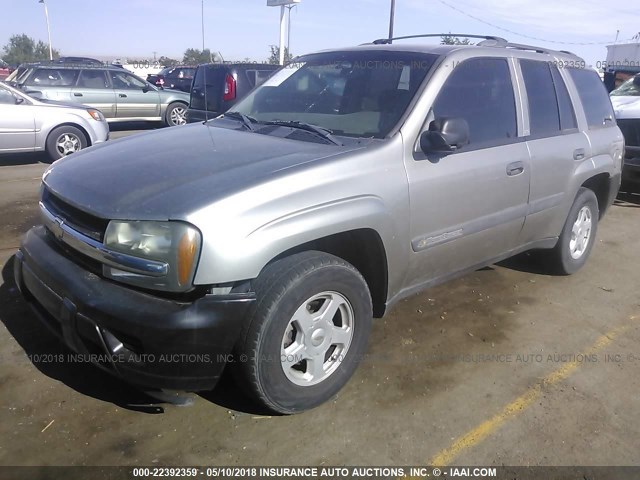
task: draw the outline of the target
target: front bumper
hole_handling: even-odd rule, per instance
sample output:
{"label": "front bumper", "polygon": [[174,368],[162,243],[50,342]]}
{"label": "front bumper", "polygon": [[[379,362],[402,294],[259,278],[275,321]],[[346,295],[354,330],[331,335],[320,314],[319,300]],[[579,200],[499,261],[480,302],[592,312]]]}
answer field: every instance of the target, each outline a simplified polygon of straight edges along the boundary
{"label": "front bumper", "polygon": [[18,287],[45,325],[64,341],[67,346],[87,360],[130,383],[149,389],[168,389],[194,391],[212,389],[217,382],[240,332],[242,321],[255,299],[254,293],[233,294],[224,296],[206,295],[190,302],[184,302],[162,298],[106,280],[85,269],[68,257],[44,227],[33,227],[26,235],[14,264],[14,273]]}

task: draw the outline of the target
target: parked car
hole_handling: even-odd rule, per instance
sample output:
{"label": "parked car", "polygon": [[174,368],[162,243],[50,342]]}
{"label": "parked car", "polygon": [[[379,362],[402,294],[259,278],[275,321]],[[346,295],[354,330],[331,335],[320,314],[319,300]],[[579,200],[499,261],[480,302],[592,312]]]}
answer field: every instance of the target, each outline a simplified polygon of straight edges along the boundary
{"label": "parked car", "polygon": [[70,64],[42,63],[27,65],[21,74],[12,79],[13,83],[26,92],[36,92],[44,98],[59,101],[80,103],[99,109],[105,116],[108,122],[141,121],[161,121],[168,126],[186,124],[185,115],[190,96],[183,92],[167,89],[159,89],[122,68],[110,66],[96,66],[88,64]]}
{"label": "parked car", "polygon": [[186,92],[190,92],[192,82],[196,68],[192,66],[177,66],[165,68],[156,74],[149,74],[147,77],[147,81],[152,84],[162,88],[170,88],[180,90]]}
{"label": "parked car", "polygon": [[373,317],[380,317],[401,299],[434,285],[530,249],[545,249],[550,269],[571,275],[583,266],[595,245],[598,222],[619,191],[624,142],[605,89],[595,70],[561,67],[581,61],[571,54],[511,43],[496,37],[482,37],[474,46],[406,45],[398,39],[302,56],[294,64],[282,69],[219,118],[170,130],[133,136],[59,162],[44,174],[41,202],[44,224],[28,231],[14,263],[17,284],[46,324],[77,352],[95,353],[99,367],[145,388],[203,390],[214,387],[227,363],[249,394],[273,411],[288,414],[310,409],[333,397],[350,378],[365,351]]}
{"label": "parked car", "polygon": [[11,72],[11,68],[10,67],[7,63],[0,59],[0,81],[5,79],[9,76]]}
{"label": "parked car", "polygon": [[627,192],[640,192],[640,74],[638,74],[628,80],[610,94],[618,124],[624,136],[626,144],[625,153],[625,161],[622,173],[622,189]]}
{"label": "parked car", "polygon": [[278,65],[264,64],[204,64],[197,67],[194,77],[187,116],[187,122],[200,122],[216,117],[229,109],[250,92],[254,87],[263,83],[275,71],[282,67]]}
{"label": "parked car", "polygon": [[11,153],[41,151],[45,151],[52,161],[79,151],[84,148],[104,142],[108,139],[110,129],[100,110],[73,104],[65,105],[58,103],[37,100],[7,85],[0,83],[0,153]]}

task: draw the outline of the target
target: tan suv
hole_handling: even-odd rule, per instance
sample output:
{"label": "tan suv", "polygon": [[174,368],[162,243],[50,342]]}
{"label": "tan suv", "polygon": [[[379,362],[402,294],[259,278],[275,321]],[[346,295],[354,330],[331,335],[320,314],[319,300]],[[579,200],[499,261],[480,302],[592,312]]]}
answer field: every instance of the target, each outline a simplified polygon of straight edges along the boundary
{"label": "tan suv", "polygon": [[380,317],[399,300],[444,281],[527,250],[545,248],[550,266],[561,275],[576,272],[586,261],[595,244],[597,225],[619,189],[624,145],[609,99],[597,73],[572,54],[515,44],[493,37],[483,37],[476,46],[440,46],[387,41],[306,55],[277,72],[220,118],[179,128],[138,135],[61,160],[44,174],[41,205],[43,225],[28,231],[14,265],[17,284],[47,325],[78,353],[100,353],[98,365],[128,381],[147,388],[199,390],[213,388],[227,364],[248,394],[277,413],[298,413],[328,400],[344,386],[365,353],[373,316]]}

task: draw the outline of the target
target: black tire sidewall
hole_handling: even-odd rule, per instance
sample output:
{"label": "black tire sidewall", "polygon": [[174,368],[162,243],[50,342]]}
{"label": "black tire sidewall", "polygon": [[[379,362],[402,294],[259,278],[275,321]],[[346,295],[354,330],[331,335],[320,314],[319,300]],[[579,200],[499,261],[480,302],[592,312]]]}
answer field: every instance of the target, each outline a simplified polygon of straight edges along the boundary
{"label": "black tire sidewall", "polygon": [[69,125],[57,127],[50,132],[47,138],[45,146],[47,154],[51,160],[57,160],[63,158],[59,153],[56,146],[57,139],[64,133],[69,133],[77,136],[80,140],[81,146],[81,150],[87,148],[88,144],[87,137],[79,128]]}
{"label": "black tire sidewall", "polygon": [[[585,188],[581,188],[569,213],[558,244],[562,272],[568,274],[574,273],[584,265],[589,257],[592,249],[594,245],[597,232],[599,213],[597,198],[593,191]],[[589,242],[585,251],[578,259],[574,259],[571,255],[570,250],[570,243],[573,226],[580,211],[584,206],[588,206],[591,211],[592,224]]]}
{"label": "black tire sidewall", "polygon": [[[285,293],[271,307],[262,318],[263,327],[258,334],[256,357],[250,359],[256,372],[257,386],[271,408],[282,413],[293,413],[313,408],[334,396],[350,378],[357,367],[365,351],[371,326],[372,311],[369,293],[365,282],[358,274],[346,266],[336,265],[326,265],[310,272],[288,287]],[[338,369],[323,381],[318,384],[304,387],[292,383],[286,376],[282,368],[280,359],[282,339],[286,328],[295,311],[309,298],[323,291],[335,291],[346,297],[353,310],[353,337],[348,350]]]}

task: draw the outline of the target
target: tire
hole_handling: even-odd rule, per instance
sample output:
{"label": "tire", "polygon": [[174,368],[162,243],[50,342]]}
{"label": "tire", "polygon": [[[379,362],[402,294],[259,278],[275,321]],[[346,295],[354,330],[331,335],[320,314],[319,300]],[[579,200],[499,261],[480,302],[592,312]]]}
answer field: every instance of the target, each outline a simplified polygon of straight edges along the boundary
{"label": "tire", "polygon": [[[255,306],[244,326],[242,334],[235,351],[238,362],[233,365],[237,382],[254,399],[272,411],[283,414],[299,413],[317,406],[334,396],[347,382],[355,370],[366,348],[372,320],[372,303],[366,281],[352,265],[337,257],[316,250],[292,255],[268,265],[254,282],[257,299]],[[322,313],[330,308],[335,312],[332,316],[331,311]]]}
{"label": "tire", "polygon": [[174,102],[169,105],[165,114],[165,120],[164,122],[166,126],[175,126],[182,125],[186,124],[186,115],[187,105],[179,102]]}
{"label": "tire", "polygon": [[595,242],[599,217],[599,211],[597,197],[592,190],[581,187],[570,211],[557,244],[551,252],[550,261],[550,266],[557,274],[568,275],[575,273],[586,263]]}
{"label": "tire", "polygon": [[63,157],[81,150],[87,147],[88,143],[86,136],[81,130],[73,126],[67,125],[63,125],[52,130],[47,137],[45,148],[48,156],[53,161],[57,160]]}

